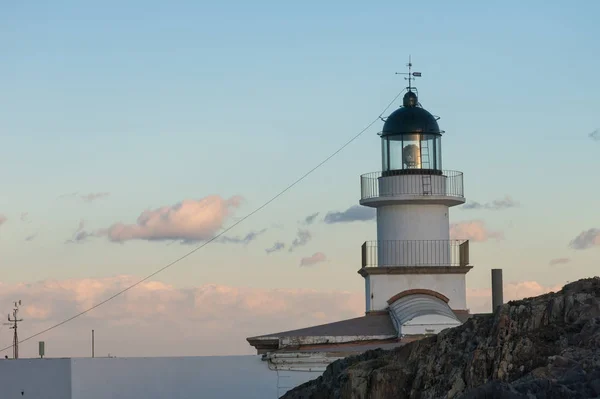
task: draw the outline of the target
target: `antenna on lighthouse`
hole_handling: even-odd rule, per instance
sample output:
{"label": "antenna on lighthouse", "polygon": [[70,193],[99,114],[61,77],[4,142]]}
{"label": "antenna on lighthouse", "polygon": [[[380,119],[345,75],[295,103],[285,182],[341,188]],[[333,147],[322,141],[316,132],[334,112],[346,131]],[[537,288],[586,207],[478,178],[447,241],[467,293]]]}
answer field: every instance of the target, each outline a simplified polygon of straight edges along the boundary
{"label": "antenna on lighthouse", "polygon": [[413,89],[417,91],[415,87],[412,87],[412,80],[417,77],[421,77],[422,76],[421,72],[414,72],[412,71],[412,67],[413,65],[411,60],[411,56],[409,54],[409,61],[406,65],[408,68],[408,73],[404,72],[405,73],[397,72],[394,74],[401,75],[406,75],[408,76],[403,79],[408,80],[408,84],[407,91],[411,92]]}

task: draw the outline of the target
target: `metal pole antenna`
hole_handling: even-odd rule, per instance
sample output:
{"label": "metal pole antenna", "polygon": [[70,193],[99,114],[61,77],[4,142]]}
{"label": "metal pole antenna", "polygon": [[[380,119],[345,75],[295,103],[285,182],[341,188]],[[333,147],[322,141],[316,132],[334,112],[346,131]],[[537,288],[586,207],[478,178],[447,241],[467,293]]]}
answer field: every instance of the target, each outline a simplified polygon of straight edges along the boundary
{"label": "metal pole antenna", "polygon": [[17,360],[19,356],[18,347],[19,340],[18,339],[18,323],[23,321],[23,319],[19,319],[18,316],[19,307],[21,304],[21,300],[14,302],[13,316],[12,320],[9,313],[8,318],[9,323],[5,323],[5,325],[9,325],[9,328],[14,330],[13,339],[13,358]]}
{"label": "metal pole antenna", "polygon": [[422,76],[421,72],[412,72],[412,64],[411,57],[409,54],[409,61],[407,65],[408,69],[408,73],[405,73],[397,72],[394,74],[401,75],[407,75],[409,76],[404,78],[408,80],[408,85],[407,89],[409,92],[413,90],[412,84],[412,80],[417,77],[421,77]]}
{"label": "metal pole antenna", "polygon": [[412,66],[411,59],[411,55],[409,55],[409,63],[407,64],[408,68],[408,80],[409,84],[408,89],[410,92],[412,88],[411,84],[412,80],[411,70]]}

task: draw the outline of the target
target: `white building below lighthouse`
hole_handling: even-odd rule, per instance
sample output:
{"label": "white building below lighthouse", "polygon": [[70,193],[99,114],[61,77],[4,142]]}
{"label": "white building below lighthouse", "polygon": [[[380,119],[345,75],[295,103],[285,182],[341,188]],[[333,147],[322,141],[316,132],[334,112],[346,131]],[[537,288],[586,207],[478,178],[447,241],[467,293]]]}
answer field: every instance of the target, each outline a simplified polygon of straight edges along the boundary
{"label": "white building below lighthouse", "polygon": [[361,175],[360,205],[376,208],[377,238],[362,245],[361,267],[358,272],[365,280],[365,316],[298,330],[263,335],[247,339],[273,370],[323,371],[331,361],[374,348],[392,348],[461,324],[470,317],[466,301],[466,275],[472,267],[469,262],[469,241],[450,239],[449,208],[465,203],[462,172],[442,169],[442,132],[436,118],[420,105],[415,87],[410,86],[410,81],[401,106],[387,117],[380,135],[382,163],[381,171]]}

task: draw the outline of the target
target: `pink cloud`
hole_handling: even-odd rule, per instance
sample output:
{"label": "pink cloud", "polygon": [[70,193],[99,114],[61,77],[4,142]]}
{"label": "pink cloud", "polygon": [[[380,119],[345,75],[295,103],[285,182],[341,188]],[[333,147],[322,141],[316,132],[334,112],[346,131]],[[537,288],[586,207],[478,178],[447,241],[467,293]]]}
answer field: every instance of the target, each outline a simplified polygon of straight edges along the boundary
{"label": "pink cloud", "polygon": [[[29,357],[37,355],[37,340],[45,340],[48,357],[89,356],[89,336],[92,328],[96,333],[96,354],[103,357],[108,353],[119,356],[174,356],[236,354],[253,354],[254,350],[246,343],[246,337],[305,327],[364,315],[364,292],[320,291],[305,289],[267,289],[208,284],[194,287],[178,288],[160,281],[151,280],[142,283],[106,304],[68,323],[20,345],[21,356]],[[43,281],[32,283],[0,283],[0,313],[8,314],[12,301],[22,299],[21,315],[25,320],[19,328],[21,340],[85,310],[138,281],[138,277],[126,275],[108,277]],[[505,284],[505,301],[560,290],[560,286],[544,286],[534,281]],[[472,312],[489,312],[491,308],[491,293],[489,289],[469,289],[467,295]],[[3,346],[10,345],[6,339]]]}
{"label": "pink cloud", "polygon": [[313,256],[307,257],[303,257],[300,262],[300,266],[310,266],[323,262],[327,260],[326,255],[322,252],[318,252],[311,255]]}
{"label": "pink cloud", "polygon": [[484,242],[492,239],[500,240],[504,238],[503,233],[495,231],[488,230],[483,221],[479,220],[473,220],[469,221],[464,221],[450,224],[450,237],[453,239],[467,239],[476,242]]}
{"label": "pink cloud", "polygon": [[[48,356],[87,356],[89,352],[89,336],[91,328],[96,330],[96,354],[112,353],[121,356],[150,356],[251,354],[255,352],[246,341],[246,337],[304,327],[359,316],[364,312],[364,297],[362,293],[339,291],[326,292],[306,289],[263,289],[210,284],[180,289],[159,281],[147,281],[102,306],[67,324],[20,345],[23,356],[36,356],[38,340],[45,340]],[[22,339],[85,310],[137,281],[138,277],[123,275],[114,277],[42,281],[34,283],[0,284],[0,310],[7,314],[14,299],[21,299],[23,303],[20,314],[26,320],[18,330]]]}
{"label": "pink cloud", "polygon": [[0,225],[4,224],[7,220],[7,219],[4,215],[0,214]]}
{"label": "pink cloud", "polygon": [[131,240],[181,240],[189,242],[207,240],[213,237],[223,226],[224,222],[234,209],[240,206],[242,198],[237,196],[226,199],[216,195],[212,195],[198,200],[188,199],[171,206],[166,206],[142,212],[134,224],[116,223],[107,228],[89,232],[84,230],[81,223],[73,241],[81,241],[93,236],[107,236],[112,242],[123,242]]}
{"label": "pink cloud", "polygon": [[[559,291],[563,285],[546,286],[534,281],[523,281],[521,282],[509,282],[504,284],[503,289],[503,296],[504,302],[537,296],[553,291],[554,292]],[[468,304],[472,313],[487,313],[491,311],[492,304],[491,299],[491,288],[480,288],[478,289],[467,289],[467,296]]]}

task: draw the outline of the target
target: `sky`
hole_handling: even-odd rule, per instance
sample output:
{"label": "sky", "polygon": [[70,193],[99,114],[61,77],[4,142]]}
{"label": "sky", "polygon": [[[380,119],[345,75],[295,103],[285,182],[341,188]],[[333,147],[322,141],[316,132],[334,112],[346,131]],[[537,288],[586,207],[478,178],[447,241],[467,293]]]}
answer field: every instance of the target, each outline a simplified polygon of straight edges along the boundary
{"label": "sky", "polygon": [[[379,121],[323,166],[262,209],[243,219],[331,154],[375,119],[406,84],[395,72],[404,72],[409,54],[422,77],[416,82],[423,107],[441,118],[444,169],[463,171],[467,204],[451,209],[452,237],[470,239],[472,269],[467,276],[469,307],[476,312],[489,310],[490,268],[503,268],[508,299],[543,293],[580,278],[596,275],[600,258],[599,167],[600,49],[599,4],[588,2],[569,8],[558,2],[455,3],[428,1],[402,4],[394,1],[364,2],[189,1],[15,2],[0,0],[0,161],[0,311],[9,312],[13,300],[23,300],[21,336],[26,337],[81,311],[174,261],[236,223],[233,229],[136,288],[78,319],[21,345],[22,356],[35,356],[38,340],[45,340],[48,356],[86,356],[90,329],[96,329],[98,350],[122,356],[253,353],[244,337],[359,316],[364,312],[363,278],[359,276],[361,243],[377,238],[372,212],[358,207],[361,174],[380,170]],[[0,330],[0,347],[11,345],[10,330]],[[401,105],[397,100],[387,113]]]}

